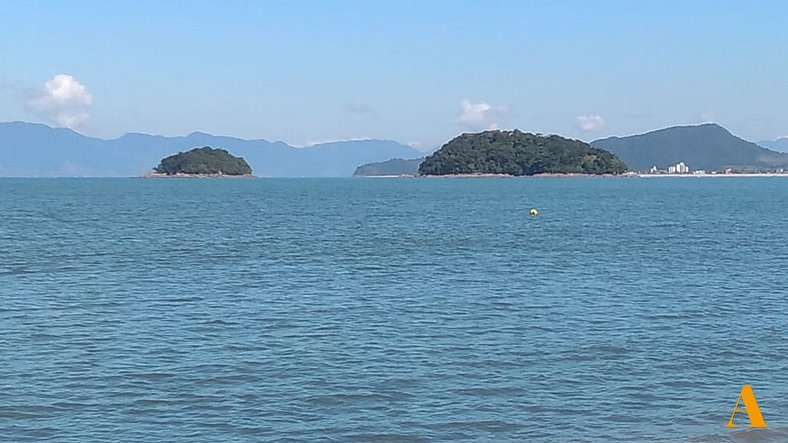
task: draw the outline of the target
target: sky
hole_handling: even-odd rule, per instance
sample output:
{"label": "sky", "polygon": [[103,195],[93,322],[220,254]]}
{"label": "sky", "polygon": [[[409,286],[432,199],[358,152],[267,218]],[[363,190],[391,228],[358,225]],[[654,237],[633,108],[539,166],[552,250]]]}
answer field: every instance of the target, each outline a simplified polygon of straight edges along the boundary
{"label": "sky", "polygon": [[614,1],[480,1],[367,1],[173,1],[10,1],[4,2],[0,19],[0,121],[30,121],[71,128],[88,135],[111,139],[128,132],[180,135],[196,132],[284,141],[299,147],[326,141],[365,138],[393,139],[427,151],[461,133],[497,128],[559,134],[588,141],[611,135],[627,135],[680,124],[718,122],[737,135],[754,141],[788,136],[788,1]]}

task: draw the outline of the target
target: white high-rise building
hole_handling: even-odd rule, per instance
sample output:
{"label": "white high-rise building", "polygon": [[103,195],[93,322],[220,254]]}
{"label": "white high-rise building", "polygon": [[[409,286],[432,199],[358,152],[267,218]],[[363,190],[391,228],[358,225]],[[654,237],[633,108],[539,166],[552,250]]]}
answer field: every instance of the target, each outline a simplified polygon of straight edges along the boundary
{"label": "white high-rise building", "polygon": [[688,165],[687,165],[683,162],[676,163],[678,164],[668,166],[668,173],[673,174],[686,174],[690,172],[690,169]]}

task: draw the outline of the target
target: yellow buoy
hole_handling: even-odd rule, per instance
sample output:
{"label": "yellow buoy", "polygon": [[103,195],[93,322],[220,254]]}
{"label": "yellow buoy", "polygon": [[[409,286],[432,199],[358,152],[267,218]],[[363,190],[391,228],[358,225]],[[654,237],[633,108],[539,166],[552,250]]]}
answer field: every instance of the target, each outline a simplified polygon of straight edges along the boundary
{"label": "yellow buoy", "polygon": [[531,216],[537,216],[538,214],[538,210],[535,208],[531,208],[529,212]]}

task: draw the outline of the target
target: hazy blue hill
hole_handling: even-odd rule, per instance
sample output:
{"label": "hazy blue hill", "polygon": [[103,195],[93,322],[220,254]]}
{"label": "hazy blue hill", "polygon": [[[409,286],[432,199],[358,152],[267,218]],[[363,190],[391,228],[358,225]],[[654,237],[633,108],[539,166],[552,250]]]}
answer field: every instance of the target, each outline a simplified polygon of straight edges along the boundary
{"label": "hazy blue hill", "polygon": [[127,134],[117,139],[105,141],[113,151],[125,157],[134,167],[128,175],[138,175],[147,171],[163,157],[174,152],[186,151],[194,147],[209,146],[221,147],[245,158],[254,170],[256,175],[263,176],[285,176],[298,174],[289,174],[299,166],[290,160],[291,152],[299,149],[280,142],[275,143],[264,140],[246,140],[237,138],[221,136],[213,136],[209,134],[195,132],[186,136],[174,137],[168,137],[144,134]]}
{"label": "hazy blue hill", "polygon": [[[68,129],[52,128],[45,125],[20,122],[0,123],[0,176],[45,176],[58,175],[63,176],[86,175],[97,175],[92,159],[101,154],[101,140],[86,137]],[[76,161],[84,157],[88,161]]]}
{"label": "hazy blue hill", "polygon": [[757,142],[760,146],[779,152],[788,153],[788,137],[784,137],[776,140]]}
{"label": "hazy blue hill", "polygon": [[[318,145],[303,149],[302,156],[308,156],[319,163],[312,164],[316,167],[330,171],[330,175],[348,177],[352,175],[358,165],[374,162],[383,161],[393,158],[412,158],[422,155],[419,151],[393,141],[375,140],[358,140],[354,141],[335,142]],[[384,157],[380,157],[380,153],[387,153]],[[345,166],[352,164],[351,168]],[[317,172],[313,170],[307,172]]]}
{"label": "hazy blue hill", "polygon": [[397,158],[381,162],[366,163],[357,168],[353,175],[361,177],[366,176],[370,177],[379,176],[418,175],[419,166],[424,159],[423,158],[406,160]]}
{"label": "hazy blue hill", "polygon": [[606,149],[616,154],[634,170],[647,170],[653,166],[664,169],[669,165],[682,161],[689,165],[692,169],[721,170],[727,167],[742,169],[788,167],[788,155],[769,150],[733,135],[724,128],[716,124],[704,124],[695,126],[680,126],[663,129],[643,134],[624,137],[614,137],[593,141],[592,146]]}
{"label": "hazy blue hill", "polygon": [[0,122],[0,176],[138,176],[147,172],[165,156],[203,146],[221,147],[245,158],[258,176],[316,176],[349,177],[358,165],[398,157],[410,158],[422,155],[419,151],[393,141],[371,140],[324,143],[306,148],[297,148],[282,142],[272,142],[265,140],[247,140],[195,132],[185,136],[171,137],[134,133],[127,134],[117,139],[107,140],[84,136],[68,129],[52,128],[42,124],[19,122]]}

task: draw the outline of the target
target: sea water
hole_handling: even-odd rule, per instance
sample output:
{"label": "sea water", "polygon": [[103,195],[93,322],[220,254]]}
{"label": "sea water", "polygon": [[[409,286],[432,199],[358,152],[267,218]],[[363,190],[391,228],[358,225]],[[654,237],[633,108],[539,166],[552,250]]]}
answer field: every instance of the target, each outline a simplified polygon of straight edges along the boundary
{"label": "sea water", "polygon": [[[274,441],[785,441],[788,437],[788,178],[579,178],[571,179],[252,179],[246,180],[0,179],[0,440],[77,442]],[[751,384],[769,430],[747,431],[747,414],[736,414],[737,431],[725,428],[744,384]]]}

